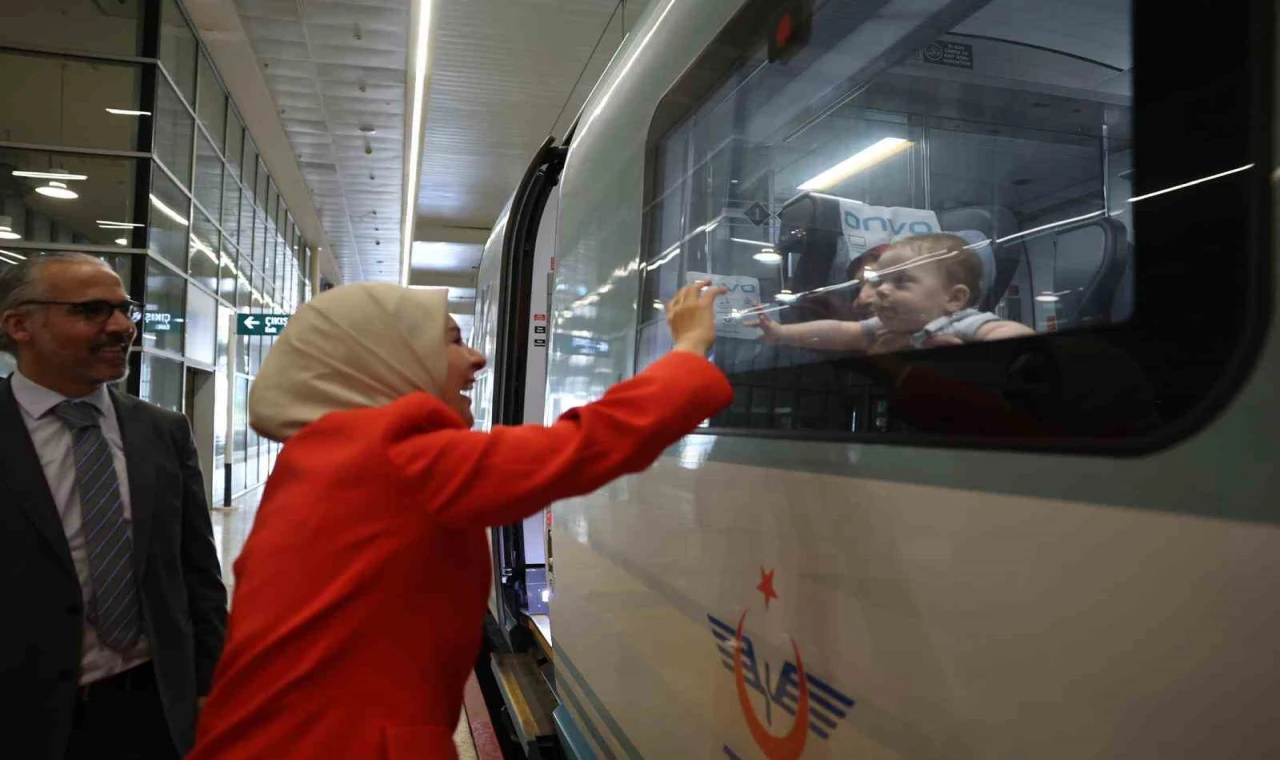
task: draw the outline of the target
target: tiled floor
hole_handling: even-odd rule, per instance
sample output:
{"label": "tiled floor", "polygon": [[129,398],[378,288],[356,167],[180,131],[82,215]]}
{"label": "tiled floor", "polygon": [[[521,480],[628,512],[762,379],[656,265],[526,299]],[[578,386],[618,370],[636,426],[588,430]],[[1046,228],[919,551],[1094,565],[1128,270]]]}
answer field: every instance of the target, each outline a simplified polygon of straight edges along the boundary
{"label": "tiled floor", "polygon": [[212,515],[214,537],[225,584],[230,595],[234,587],[233,564],[242,549],[251,529],[263,489],[258,487],[233,500],[231,507],[214,509]]}
{"label": "tiled floor", "polygon": [[[214,537],[225,584],[230,595],[234,590],[233,565],[243,547],[252,527],[263,490],[259,487],[234,500],[231,507],[214,509],[212,515]],[[471,735],[469,723],[465,711],[461,717],[454,738],[460,760],[476,760],[477,756]]]}

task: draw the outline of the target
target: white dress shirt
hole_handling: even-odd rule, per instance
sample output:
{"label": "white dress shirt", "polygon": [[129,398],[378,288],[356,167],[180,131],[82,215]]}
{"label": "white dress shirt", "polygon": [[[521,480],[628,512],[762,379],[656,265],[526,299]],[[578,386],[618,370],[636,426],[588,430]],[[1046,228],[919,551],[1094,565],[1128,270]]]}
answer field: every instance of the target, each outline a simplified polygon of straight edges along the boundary
{"label": "white dress shirt", "polygon": [[[72,435],[65,424],[53,411],[54,407],[69,398],[36,384],[16,370],[11,377],[11,387],[30,437],[38,456],[61,521],[81,588],[84,609],[88,609],[93,592],[88,551],[82,526],[81,508],[77,491]],[[95,630],[85,617],[83,626],[82,653],[79,682],[83,685],[114,675],[150,659],[150,648],[145,636],[140,636],[134,647],[126,653],[116,652],[99,643]],[[90,402],[101,411],[101,431],[108,443],[118,480],[124,520],[131,525],[132,520],[126,458],[118,422],[110,396],[104,386],[84,398],[69,400]]]}

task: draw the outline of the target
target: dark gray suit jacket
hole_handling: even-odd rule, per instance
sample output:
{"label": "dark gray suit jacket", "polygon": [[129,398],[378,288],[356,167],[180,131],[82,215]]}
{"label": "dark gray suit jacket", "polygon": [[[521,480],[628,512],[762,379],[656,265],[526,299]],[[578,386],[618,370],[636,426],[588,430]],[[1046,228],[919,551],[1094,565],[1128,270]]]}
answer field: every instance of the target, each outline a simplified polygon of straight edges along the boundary
{"label": "dark gray suit jacket", "polygon": [[[160,694],[174,743],[184,755],[194,743],[196,697],[207,693],[223,645],[227,607],[195,445],[186,417],[111,391],[126,454],[133,525],[134,568],[139,584],[145,632],[149,640]],[[80,586],[53,498],[7,378],[0,380],[0,726],[1,755],[62,760],[71,730],[81,655],[82,611]]]}

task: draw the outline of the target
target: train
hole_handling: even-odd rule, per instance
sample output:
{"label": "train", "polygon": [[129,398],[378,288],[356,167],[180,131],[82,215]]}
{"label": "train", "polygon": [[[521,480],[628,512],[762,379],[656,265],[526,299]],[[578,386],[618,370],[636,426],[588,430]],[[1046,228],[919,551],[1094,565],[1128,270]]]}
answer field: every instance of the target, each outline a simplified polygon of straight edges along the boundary
{"label": "train", "polygon": [[[653,0],[641,14],[565,135],[546,138],[494,230],[481,261],[473,342],[492,359],[473,395],[478,426],[547,422],[640,371],[670,347],[662,308],[679,286],[704,278],[726,287],[712,359],[735,387],[734,404],[666,452],[652,468],[493,533],[492,657],[527,654],[540,694],[518,697],[495,663],[497,692],[549,710],[551,718],[512,728],[528,756],[591,758],[1250,758],[1279,757],[1280,497],[1276,256],[1280,244],[1277,9],[1270,0],[1172,6],[1142,0]],[[1024,326],[1010,339],[917,340],[929,327],[882,351],[768,341],[761,325],[851,324],[861,295],[923,268],[877,267],[867,256],[928,233],[960,238],[976,272],[961,305],[981,319]]]}

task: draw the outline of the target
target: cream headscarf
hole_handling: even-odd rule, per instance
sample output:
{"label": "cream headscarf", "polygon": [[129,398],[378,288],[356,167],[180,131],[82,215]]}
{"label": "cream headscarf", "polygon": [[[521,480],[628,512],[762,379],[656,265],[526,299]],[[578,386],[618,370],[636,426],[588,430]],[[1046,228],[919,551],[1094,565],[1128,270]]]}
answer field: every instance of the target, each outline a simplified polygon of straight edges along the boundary
{"label": "cream headscarf", "polygon": [[447,371],[446,343],[447,293],[442,290],[415,290],[390,284],[360,283],[328,290],[300,308],[269,352],[252,386],[249,399],[249,421],[252,428],[266,438],[282,442],[329,412],[385,405],[414,392],[423,391],[438,396]]}

